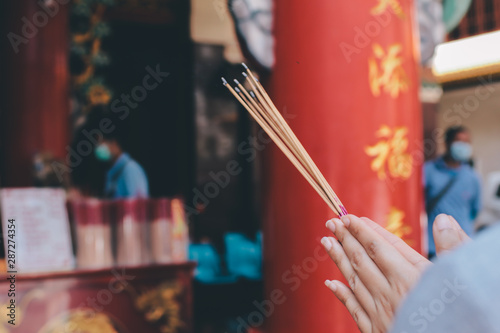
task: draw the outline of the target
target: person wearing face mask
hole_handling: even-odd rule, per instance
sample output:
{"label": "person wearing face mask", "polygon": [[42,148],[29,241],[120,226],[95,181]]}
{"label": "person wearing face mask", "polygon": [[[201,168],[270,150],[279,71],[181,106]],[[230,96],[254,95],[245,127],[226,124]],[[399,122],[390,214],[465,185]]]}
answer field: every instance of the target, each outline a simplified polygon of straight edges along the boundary
{"label": "person wearing face mask", "polygon": [[129,198],[147,198],[149,193],[148,182],[146,174],[142,167],[123,150],[118,137],[117,133],[114,131],[107,134],[103,134],[103,138],[99,142],[94,151],[95,157],[101,162],[109,164],[110,168],[107,172],[104,193],[105,197],[110,199]]}
{"label": "person wearing face mask", "polygon": [[[473,222],[481,208],[481,186],[479,176],[470,165],[472,154],[472,147],[470,143],[470,134],[464,126],[455,126],[447,129],[445,136],[446,153],[433,161],[425,162],[424,169],[425,202],[428,221],[434,221],[439,214],[445,214],[453,216],[458,222],[467,235],[473,235]],[[432,222],[428,224],[429,258],[434,258],[436,251],[432,231]]]}

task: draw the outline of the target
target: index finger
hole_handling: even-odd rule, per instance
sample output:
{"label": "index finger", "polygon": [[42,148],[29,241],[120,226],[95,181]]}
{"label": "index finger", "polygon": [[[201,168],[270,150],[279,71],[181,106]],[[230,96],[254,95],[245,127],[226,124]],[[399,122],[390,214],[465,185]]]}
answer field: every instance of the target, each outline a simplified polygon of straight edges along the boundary
{"label": "index finger", "polygon": [[360,218],[370,227],[374,230],[393,246],[411,263],[417,267],[418,269],[422,271],[432,263],[426,258],[416,251],[400,238],[390,232],[375,222],[365,216]]}
{"label": "index finger", "polygon": [[383,237],[378,233],[363,220],[351,214],[341,217],[343,223],[349,231],[359,242],[365,249],[367,253],[372,259],[386,277],[389,282],[400,284],[402,282],[407,282],[404,284],[413,284],[413,279],[411,278],[415,274],[407,274],[416,269],[413,264],[409,261],[392,245]]}

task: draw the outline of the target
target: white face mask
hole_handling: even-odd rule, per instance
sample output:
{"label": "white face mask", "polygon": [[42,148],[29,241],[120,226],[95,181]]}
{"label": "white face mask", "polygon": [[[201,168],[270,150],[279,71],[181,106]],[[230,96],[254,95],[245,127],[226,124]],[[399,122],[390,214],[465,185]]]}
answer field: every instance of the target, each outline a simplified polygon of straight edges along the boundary
{"label": "white face mask", "polygon": [[465,162],[469,161],[472,156],[472,146],[468,143],[461,141],[455,141],[457,142],[453,142],[450,148],[450,152],[453,159],[457,161],[464,162]]}

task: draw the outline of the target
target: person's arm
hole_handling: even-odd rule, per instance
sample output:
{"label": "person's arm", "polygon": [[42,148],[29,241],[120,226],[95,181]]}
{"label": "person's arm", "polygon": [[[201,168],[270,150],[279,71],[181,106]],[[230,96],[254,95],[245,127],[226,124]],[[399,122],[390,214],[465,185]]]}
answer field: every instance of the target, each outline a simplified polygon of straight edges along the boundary
{"label": "person's arm", "polygon": [[475,182],[475,194],[472,200],[471,207],[471,219],[474,220],[477,216],[478,215],[481,208],[482,203],[481,196],[482,195],[481,190],[481,183],[479,178],[480,177],[476,175]]}
{"label": "person's arm", "polygon": [[[322,243],[330,256],[349,283],[349,287],[338,281],[326,281],[325,284],[346,307],[362,332],[386,332],[392,323],[395,311],[408,291],[419,279],[422,273],[431,263],[400,239],[369,219],[349,215],[338,219],[334,219],[327,222],[327,228],[334,233],[335,237],[323,237]],[[436,219],[435,229],[436,248],[439,254],[443,248],[448,250],[461,243],[464,234],[455,219],[443,214]]]}
{"label": "person's arm", "polygon": [[149,195],[147,178],[143,170],[137,165],[131,164],[126,167],[123,173],[124,181],[125,179],[125,184],[127,191],[127,197],[132,197],[147,198]]}
{"label": "person's arm", "polygon": [[428,165],[427,163],[424,163],[422,169],[422,184],[424,189],[428,188],[427,187],[427,182],[428,176],[426,176]]}
{"label": "person's arm", "polygon": [[499,332],[500,318],[497,311],[500,306],[500,288],[498,283],[500,276],[497,255],[500,251],[500,244],[498,240],[500,236],[500,228],[494,227],[481,234],[476,240],[437,260],[435,265],[428,269],[397,311],[391,333],[418,333],[422,332],[433,333],[451,332],[456,333],[485,332]]}
{"label": "person's arm", "polygon": [[473,286],[461,273],[456,266],[447,261],[441,261],[423,274],[421,279],[398,309],[389,333],[440,333],[451,332],[455,333],[492,332],[490,325],[484,318],[474,296]]}
{"label": "person's arm", "polygon": [[428,161],[426,164],[425,162],[422,168],[422,183],[424,195],[424,203],[426,206],[428,195],[428,190],[430,174],[430,169],[429,171],[430,165]]}

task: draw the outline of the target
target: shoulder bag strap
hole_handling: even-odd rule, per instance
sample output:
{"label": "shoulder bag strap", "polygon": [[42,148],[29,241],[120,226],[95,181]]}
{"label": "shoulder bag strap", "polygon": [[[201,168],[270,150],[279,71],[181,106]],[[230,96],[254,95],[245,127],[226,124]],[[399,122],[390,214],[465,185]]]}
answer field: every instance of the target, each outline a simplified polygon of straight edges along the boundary
{"label": "shoulder bag strap", "polygon": [[458,173],[452,177],[441,191],[433,198],[429,200],[427,205],[426,208],[427,213],[430,214],[445,195],[450,189],[456,181],[458,177]]}

